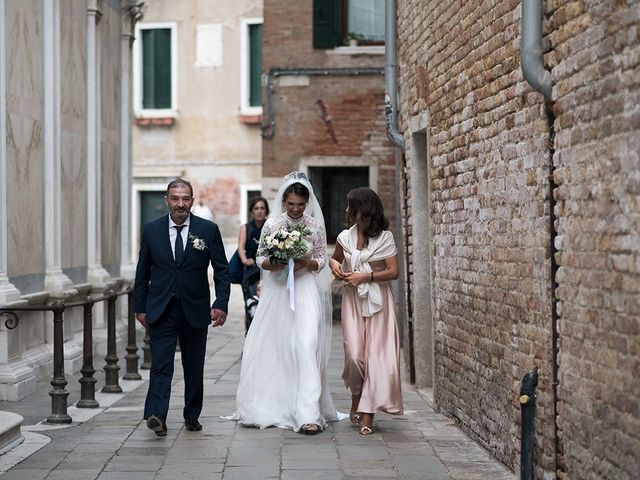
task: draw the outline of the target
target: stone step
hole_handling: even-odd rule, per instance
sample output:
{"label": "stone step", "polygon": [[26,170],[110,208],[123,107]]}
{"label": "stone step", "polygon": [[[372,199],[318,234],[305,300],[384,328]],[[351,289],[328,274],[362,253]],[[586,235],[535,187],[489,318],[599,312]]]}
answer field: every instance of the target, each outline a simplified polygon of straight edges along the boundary
{"label": "stone step", "polygon": [[23,416],[13,413],[4,411],[0,411],[0,455],[1,455],[7,452],[24,441],[24,437],[21,433],[21,425],[23,420]]}

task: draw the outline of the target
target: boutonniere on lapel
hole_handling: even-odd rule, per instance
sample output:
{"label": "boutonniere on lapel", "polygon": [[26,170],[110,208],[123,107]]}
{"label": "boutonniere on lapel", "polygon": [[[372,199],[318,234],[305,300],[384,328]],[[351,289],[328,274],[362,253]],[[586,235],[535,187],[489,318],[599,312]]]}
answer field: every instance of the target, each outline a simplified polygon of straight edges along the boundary
{"label": "boutonniere on lapel", "polygon": [[208,248],[204,240],[190,233],[188,237],[191,242],[193,248],[197,251],[203,251]]}

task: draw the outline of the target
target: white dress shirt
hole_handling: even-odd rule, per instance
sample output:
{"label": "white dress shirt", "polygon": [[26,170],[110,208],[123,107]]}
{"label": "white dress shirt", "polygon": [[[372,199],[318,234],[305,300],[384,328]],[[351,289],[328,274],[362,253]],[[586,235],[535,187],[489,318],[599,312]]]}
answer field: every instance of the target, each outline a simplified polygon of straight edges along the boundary
{"label": "white dress shirt", "polygon": [[[178,225],[174,222],[169,215],[169,234],[172,250],[174,257],[175,261],[175,246],[177,235],[178,230],[174,227]],[[190,219],[190,214],[182,225],[184,225],[187,227],[182,229],[181,233],[183,244],[184,249],[186,250],[187,242],[188,238],[188,234]]]}

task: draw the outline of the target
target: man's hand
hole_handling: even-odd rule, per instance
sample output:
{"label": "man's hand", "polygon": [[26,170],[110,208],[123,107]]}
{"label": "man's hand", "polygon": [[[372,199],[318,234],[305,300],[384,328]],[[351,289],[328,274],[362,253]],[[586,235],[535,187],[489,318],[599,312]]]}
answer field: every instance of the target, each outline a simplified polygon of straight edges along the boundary
{"label": "man's hand", "polygon": [[211,309],[210,315],[211,317],[213,327],[222,326],[226,321],[227,314],[223,311],[218,309]]}
{"label": "man's hand", "polygon": [[146,317],[146,313],[136,313],[136,316],[135,314],[136,319],[142,326],[146,328],[147,326]]}

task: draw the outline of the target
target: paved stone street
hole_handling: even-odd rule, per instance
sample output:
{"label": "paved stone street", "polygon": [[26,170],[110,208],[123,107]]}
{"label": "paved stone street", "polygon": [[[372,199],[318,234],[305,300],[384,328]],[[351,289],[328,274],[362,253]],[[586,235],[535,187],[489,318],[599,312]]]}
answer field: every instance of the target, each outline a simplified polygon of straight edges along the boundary
{"label": "paved stone street", "polygon": [[[182,425],[183,386],[181,366],[177,357],[167,438],[159,438],[146,428],[141,415],[148,382],[120,382],[126,393],[121,395],[97,394],[102,408],[95,410],[69,408],[75,424],[61,428],[36,423],[49,414],[50,404],[45,382],[41,392],[15,404],[3,402],[0,408],[17,412],[25,417],[23,429],[26,442],[0,457],[0,472],[3,479],[38,480],[42,479],[159,480],[169,479],[244,480],[272,478],[286,480],[311,479],[425,479],[496,480],[517,478],[462,433],[448,418],[434,412],[429,405],[428,392],[416,392],[411,385],[404,383],[405,416],[397,417],[381,414],[376,416],[377,434],[365,438],[346,420],[332,425],[320,435],[307,436],[274,428],[262,430],[244,427],[220,417],[233,413],[236,386],[239,378],[242,347],[244,339],[240,288],[233,286],[231,315],[225,326],[211,330],[205,376],[205,405],[201,419],[203,432],[187,432]],[[339,410],[349,412],[350,396],[340,380],[342,356],[341,331],[338,324],[334,329],[332,356],[329,375],[334,400]],[[76,389],[76,380],[69,378],[71,389]]]}

